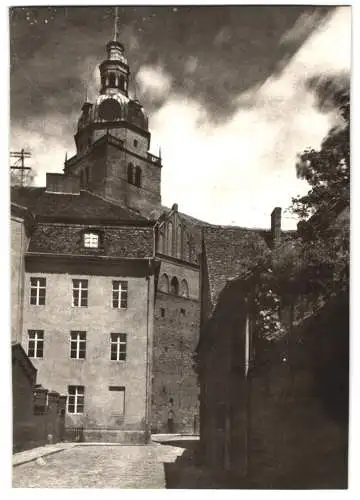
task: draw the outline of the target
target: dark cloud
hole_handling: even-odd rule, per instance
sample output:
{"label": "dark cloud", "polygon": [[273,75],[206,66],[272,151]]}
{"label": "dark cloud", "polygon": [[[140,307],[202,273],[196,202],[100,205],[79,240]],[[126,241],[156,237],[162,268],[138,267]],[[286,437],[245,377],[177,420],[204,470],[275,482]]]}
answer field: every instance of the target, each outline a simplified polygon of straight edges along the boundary
{"label": "dark cloud", "polygon": [[[133,73],[137,72],[141,65],[160,63],[173,78],[176,91],[200,100],[215,117],[231,113],[235,96],[268,76],[287,52],[295,52],[298,48],[295,43],[290,47],[281,47],[279,41],[302,14],[315,10],[307,7],[231,6],[198,7],[194,6],[181,6],[174,12],[173,7],[150,7],[124,7],[119,9],[121,39],[125,44]],[[46,104],[46,95],[57,95],[60,110],[65,113],[72,107],[69,101],[69,91],[73,89],[73,97],[84,93],[83,84],[83,59],[90,56],[99,63],[104,56],[104,45],[113,33],[113,7],[40,7],[35,8],[11,8],[10,14],[11,58],[11,111],[14,119],[26,112],[37,114],[49,111],[41,108]],[[186,75],[185,64],[189,56],[196,57],[198,64],[192,76]],[[24,83],[28,94],[38,95],[35,99],[24,100]]]}

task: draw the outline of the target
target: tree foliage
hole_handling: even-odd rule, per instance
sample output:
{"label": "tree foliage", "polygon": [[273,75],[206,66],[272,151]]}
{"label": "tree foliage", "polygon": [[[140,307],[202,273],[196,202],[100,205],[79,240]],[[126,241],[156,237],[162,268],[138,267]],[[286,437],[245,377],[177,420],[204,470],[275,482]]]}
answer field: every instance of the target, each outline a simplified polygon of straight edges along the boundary
{"label": "tree foliage", "polygon": [[340,110],[340,123],[330,131],[318,151],[312,149],[304,151],[300,156],[297,166],[297,175],[309,183],[310,189],[307,194],[293,199],[293,212],[299,216],[300,220],[298,227],[298,274],[297,285],[303,292],[326,296],[333,295],[348,288],[349,278],[349,248],[350,216],[349,212],[350,200],[350,100],[349,93],[347,89],[336,91],[332,97],[334,105]]}

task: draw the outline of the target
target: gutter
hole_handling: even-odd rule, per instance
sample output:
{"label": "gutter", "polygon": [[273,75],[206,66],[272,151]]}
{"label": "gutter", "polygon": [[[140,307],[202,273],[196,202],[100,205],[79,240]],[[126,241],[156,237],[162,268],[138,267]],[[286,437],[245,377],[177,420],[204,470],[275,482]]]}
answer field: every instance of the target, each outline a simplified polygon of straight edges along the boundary
{"label": "gutter", "polygon": [[149,394],[150,372],[150,355],[149,350],[150,342],[149,338],[150,308],[150,285],[151,265],[151,261],[149,258],[148,263],[148,271],[146,276],[147,284],[147,312],[146,335],[146,364],[145,368],[146,372],[145,400],[145,442],[148,443],[150,439],[151,435],[150,424],[150,409]]}

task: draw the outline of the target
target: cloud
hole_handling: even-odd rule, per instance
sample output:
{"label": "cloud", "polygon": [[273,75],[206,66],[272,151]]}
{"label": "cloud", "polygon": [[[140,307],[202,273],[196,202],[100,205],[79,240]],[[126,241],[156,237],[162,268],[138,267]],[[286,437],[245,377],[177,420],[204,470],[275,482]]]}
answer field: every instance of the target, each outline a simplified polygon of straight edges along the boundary
{"label": "cloud", "polygon": [[159,65],[155,66],[147,65],[143,65],[139,70],[136,76],[136,81],[138,85],[140,96],[156,100],[166,98],[171,90],[172,80],[171,76]]}
{"label": "cloud", "polygon": [[184,66],[184,70],[186,74],[191,74],[195,72],[198,65],[198,58],[194,56],[189,56],[186,61]]}
{"label": "cloud", "polygon": [[[178,201],[180,210],[213,223],[268,227],[272,208],[277,205],[285,208],[290,204],[292,196],[307,190],[306,183],[296,178],[296,155],[308,146],[318,148],[338,116],[330,109],[320,113],[316,93],[316,87],[309,85],[309,81],[350,72],[350,8],[337,8],[323,23],[315,27],[315,18],[300,20],[287,34],[288,43],[308,33],[305,41],[293,56],[285,60],[280,68],[260,85],[253,86],[244,93],[239,92],[234,101],[235,113],[216,124],[202,101],[183,96],[180,90],[175,91],[175,77],[167,73],[161,64],[142,65],[136,76],[141,99],[158,107],[149,117],[152,136],[152,153],[157,154],[161,145],[164,167],[162,171],[162,202],[168,206]],[[78,106],[69,116],[55,112],[49,115],[33,116],[31,122],[12,127],[11,149],[31,148],[33,157],[32,164],[38,172],[36,183],[43,186],[46,171],[61,171],[65,152],[74,153],[73,133],[80,110]],[[83,60],[78,74],[84,83],[84,96],[87,83],[89,99],[93,101],[99,90],[98,60],[92,57]],[[194,78],[199,70],[199,62],[194,55],[184,60],[184,80]],[[295,221],[285,220],[283,227],[295,227]],[[219,36],[218,42],[225,43],[225,34]],[[284,38],[278,42],[285,44]]]}
{"label": "cloud", "polygon": [[[296,178],[295,166],[297,154],[308,147],[319,148],[321,142],[337,119],[337,113],[330,109],[326,113],[318,111],[316,91],[309,88],[308,80],[317,75],[331,75],[350,71],[350,8],[337,8],[329,18],[314,31],[281,71],[271,76],[263,83],[238,96],[236,112],[224,123],[216,125],[198,102],[173,93],[158,111],[151,117],[154,151],[161,143],[163,158],[162,185],[163,201],[167,206],[177,201],[181,210],[214,223],[268,227],[270,214],[274,206],[278,205],[286,208],[291,203],[291,197],[308,190],[307,183]],[[296,220],[284,220],[284,227],[295,227]]]}
{"label": "cloud", "polygon": [[214,39],[214,45],[217,46],[221,46],[229,42],[231,38],[232,34],[231,29],[227,26],[226,26],[220,30],[216,35]]}
{"label": "cloud", "polygon": [[73,140],[69,132],[74,130],[74,115],[69,117],[69,121],[64,120],[64,116],[59,114],[44,117],[40,117],[33,120],[30,127],[19,125],[12,127],[11,134],[11,149],[14,151],[19,151],[23,148],[31,152],[32,156],[25,164],[32,168],[36,173],[35,183],[39,185],[45,185],[45,172],[60,172],[64,162],[65,152],[68,151],[68,157],[72,156],[75,149],[73,144]]}
{"label": "cloud", "polygon": [[293,27],[284,34],[280,40],[280,44],[290,44],[301,41],[302,42],[311,34],[313,30],[319,27],[319,23],[322,18],[322,13],[318,10],[314,10],[312,13],[305,12],[298,18]]}

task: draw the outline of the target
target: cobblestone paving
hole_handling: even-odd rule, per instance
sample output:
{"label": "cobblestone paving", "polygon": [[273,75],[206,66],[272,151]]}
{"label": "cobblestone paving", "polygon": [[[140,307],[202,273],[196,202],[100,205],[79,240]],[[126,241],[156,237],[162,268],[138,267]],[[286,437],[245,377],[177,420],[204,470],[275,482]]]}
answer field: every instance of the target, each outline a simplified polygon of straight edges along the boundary
{"label": "cobblestone paving", "polygon": [[165,481],[164,463],[174,462],[183,452],[183,448],[158,444],[152,444],[144,446],[80,446],[51,455],[42,458],[13,468],[13,487],[31,488],[166,488]]}

